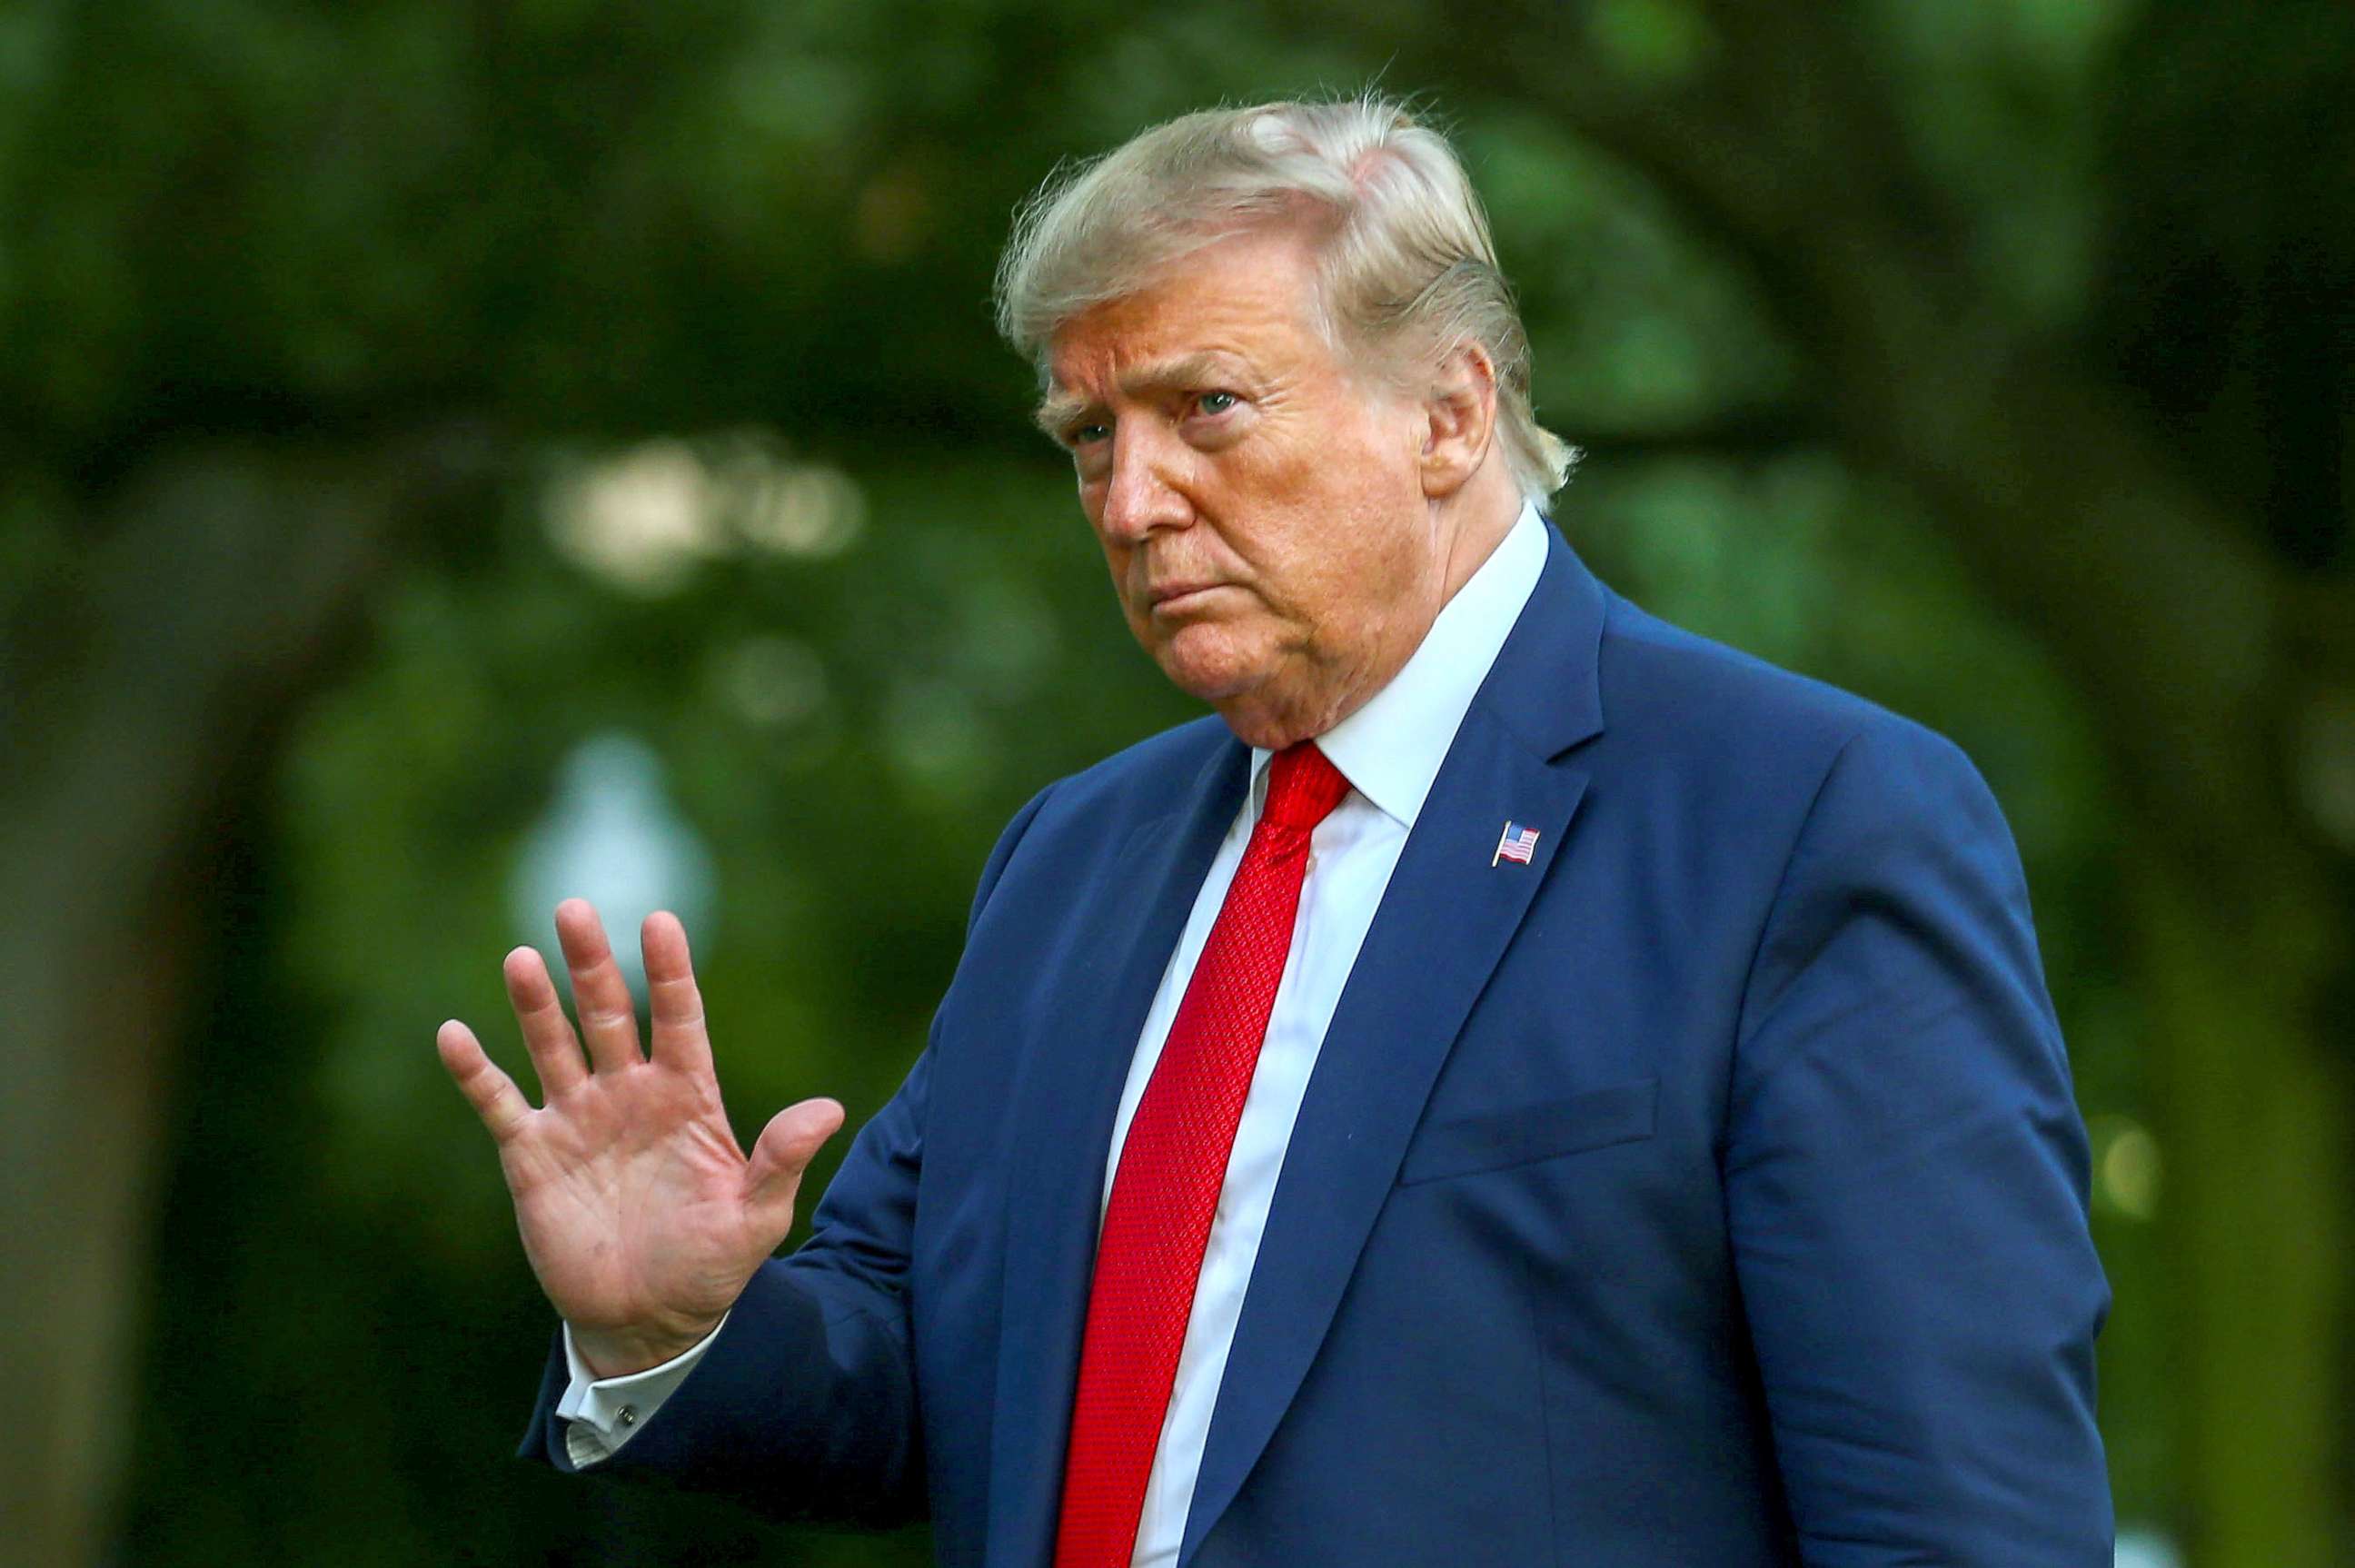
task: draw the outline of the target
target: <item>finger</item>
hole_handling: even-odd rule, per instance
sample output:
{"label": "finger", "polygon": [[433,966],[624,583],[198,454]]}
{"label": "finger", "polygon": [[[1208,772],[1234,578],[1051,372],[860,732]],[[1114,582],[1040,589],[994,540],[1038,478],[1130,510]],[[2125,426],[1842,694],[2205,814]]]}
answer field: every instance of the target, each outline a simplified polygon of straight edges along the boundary
{"label": "finger", "polygon": [[436,1042],[440,1059],[496,1141],[504,1145],[531,1114],[531,1106],[509,1077],[488,1059],[473,1032],[463,1023],[453,1019],[441,1025]]}
{"label": "finger", "polygon": [[556,923],[571,976],[573,997],[581,1025],[595,1071],[615,1071],[645,1061],[639,1043],[634,999],[614,959],[596,912],[585,899],[569,899],[557,906]]}
{"label": "finger", "polygon": [[532,947],[521,946],[508,952],[502,967],[508,997],[542,1090],[543,1100],[549,1100],[586,1079],[587,1072],[580,1046],[540,955]]}
{"label": "finger", "polygon": [[649,990],[653,1057],[655,1061],[690,1073],[711,1074],[712,1063],[704,1011],[682,923],[669,912],[655,912],[642,924],[641,941]]}
{"label": "finger", "polygon": [[819,1149],[843,1125],[846,1112],[838,1103],[826,1097],[803,1101],[778,1113],[762,1129],[748,1164],[749,1204],[781,1240],[790,1227],[794,1201],[802,1177]]}

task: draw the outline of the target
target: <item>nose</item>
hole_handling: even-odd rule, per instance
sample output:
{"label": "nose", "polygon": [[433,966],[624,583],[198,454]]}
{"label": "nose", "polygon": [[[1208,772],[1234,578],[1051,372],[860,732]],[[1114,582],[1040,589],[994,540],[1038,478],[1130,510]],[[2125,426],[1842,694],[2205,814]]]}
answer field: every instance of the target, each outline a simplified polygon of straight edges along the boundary
{"label": "nose", "polygon": [[1100,526],[1108,537],[1128,544],[1140,543],[1156,529],[1182,527],[1191,519],[1191,506],[1173,483],[1174,443],[1145,421],[1124,420],[1116,426],[1113,439],[1112,463],[1102,506]]}

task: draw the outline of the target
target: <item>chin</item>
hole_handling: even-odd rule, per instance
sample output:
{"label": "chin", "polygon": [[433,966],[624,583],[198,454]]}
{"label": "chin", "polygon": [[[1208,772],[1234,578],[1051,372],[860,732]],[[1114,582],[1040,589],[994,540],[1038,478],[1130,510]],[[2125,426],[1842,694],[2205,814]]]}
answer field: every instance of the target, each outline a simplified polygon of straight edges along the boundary
{"label": "chin", "polygon": [[1266,666],[1248,662],[1180,661],[1164,653],[1160,660],[1165,674],[1181,689],[1213,708],[1238,738],[1248,744],[1275,751],[1315,733],[1314,726],[1305,723],[1298,699]]}
{"label": "chin", "polygon": [[1241,697],[1268,680],[1273,661],[1256,651],[1241,645],[1220,627],[1191,626],[1181,629],[1154,650],[1156,662],[1172,683],[1197,699],[1217,706]]}
{"label": "chin", "polygon": [[1294,718],[1245,701],[1218,705],[1219,715],[1237,739],[1246,745],[1276,752],[1312,737],[1317,731]]}

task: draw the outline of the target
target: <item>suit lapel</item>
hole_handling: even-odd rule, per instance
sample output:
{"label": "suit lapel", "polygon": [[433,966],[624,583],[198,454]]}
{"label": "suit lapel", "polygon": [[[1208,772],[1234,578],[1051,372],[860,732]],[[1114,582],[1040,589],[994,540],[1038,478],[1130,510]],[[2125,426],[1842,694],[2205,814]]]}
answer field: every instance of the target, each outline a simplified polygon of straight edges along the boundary
{"label": "suit lapel", "polygon": [[1141,824],[1078,912],[1082,948],[1098,962],[1074,965],[1059,982],[1054,1017],[1029,1044],[1012,1102],[1004,1305],[992,1452],[987,1560],[992,1564],[1043,1564],[1050,1555],[1099,1222],[1100,1202],[1113,1122],[1146,1014],[1221,839],[1240,809],[1249,777],[1249,750],[1229,737],[1218,745],[1172,812]]}
{"label": "suit lapel", "polygon": [[[1330,1023],[1292,1136],[1224,1374],[1188,1515],[1179,1568],[1189,1563],[1261,1456],[1321,1344],[1451,1045],[1559,853],[1588,782],[1586,772],[1555,759],[1602,727],[1596,661],[1604,609],[1602,590],[1559,536],[1550,532],[1550,555],[1539,584],[1466,716],[1415,823]],[[1540,830],[1529,864],[1491,863],[1507,820]]]}

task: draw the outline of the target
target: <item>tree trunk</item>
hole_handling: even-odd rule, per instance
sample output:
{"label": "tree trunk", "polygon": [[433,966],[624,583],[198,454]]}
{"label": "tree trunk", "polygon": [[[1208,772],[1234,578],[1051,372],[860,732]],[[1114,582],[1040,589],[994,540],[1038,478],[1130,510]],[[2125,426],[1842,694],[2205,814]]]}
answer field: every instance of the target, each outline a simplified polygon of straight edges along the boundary
{"label": "tree trunk", "polygon": [[213,824],[230,781],[262,767],[293,711],[340,663],[361,595],[392,562],[389,543],[481,463],[464,440],[390,443],[362,453],[271,457],[219,449],[157,461],[86,524],[91,548],[56,581],[18,591],[10,608],[5,665],[18,719],[0,817],[0,984],[10,1011],[9,1084],[0,1113],[0,1315],[16,1335],[9,1424],[21,1459],[0,1468],[0,1514],[24,1561],[72,1568],[103,1559],[129,1429],[125,1378],[143,1296],[158,1125],[189,987],[188,960],[215,923],[236,917],[210,897]]}
{"label": "tree trunk", "polygon": [[2168,1154],[2162,1210],[2179,1342],[2184,1349],[2177,1442],[2189,1562],[2201,1568],[2338,1568],[2350,1561],[2341,1479],[2350,1159],[2346,1109],[2351,1099],[2346,1059],[2318,1036],[2312,934],[2325,923],[2286,900],[2255,928],[2227,926],[2202,888],[2156,861],[2144,867],[2135,898]]}

